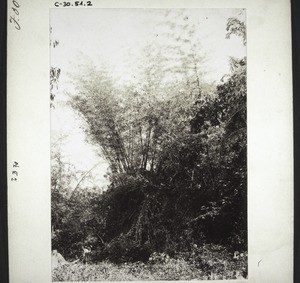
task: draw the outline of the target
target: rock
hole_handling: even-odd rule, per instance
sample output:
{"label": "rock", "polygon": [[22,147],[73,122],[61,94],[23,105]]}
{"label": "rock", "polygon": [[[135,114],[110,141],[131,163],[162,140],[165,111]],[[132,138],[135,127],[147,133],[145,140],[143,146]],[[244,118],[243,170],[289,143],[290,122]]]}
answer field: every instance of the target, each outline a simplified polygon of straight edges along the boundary
{"label": "rock", "polygon": [[53,250],[52,253],[51,261],[52,263],[52,269],[57,268],[59,266],[60,266],[64,265],[68,263],[61,254],[56,251],[58,250]]}

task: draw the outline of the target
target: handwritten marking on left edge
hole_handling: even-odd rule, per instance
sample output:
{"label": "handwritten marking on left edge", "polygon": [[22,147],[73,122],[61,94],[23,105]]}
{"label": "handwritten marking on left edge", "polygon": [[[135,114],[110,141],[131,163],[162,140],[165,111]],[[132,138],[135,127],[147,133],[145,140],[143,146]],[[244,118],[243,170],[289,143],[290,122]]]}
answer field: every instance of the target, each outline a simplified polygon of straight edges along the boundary
{"label": "handwritten marking on left edge", "polygon": [[9,19],[10,23],[14,24],[15,29],[20,30],[21,28],[21,27],[19,23],[19,11],[20,5],[16,0],[12,0],[12,5],[13,3],[11,10],[13,11],[13,15],[12,16],[11,14]]}
{"label": "handwritten marking on left edge", "polygon": [[11,181],[17,181],[18,179],[18,175],[19,163],[15,161],[14,161],[12,174]]}

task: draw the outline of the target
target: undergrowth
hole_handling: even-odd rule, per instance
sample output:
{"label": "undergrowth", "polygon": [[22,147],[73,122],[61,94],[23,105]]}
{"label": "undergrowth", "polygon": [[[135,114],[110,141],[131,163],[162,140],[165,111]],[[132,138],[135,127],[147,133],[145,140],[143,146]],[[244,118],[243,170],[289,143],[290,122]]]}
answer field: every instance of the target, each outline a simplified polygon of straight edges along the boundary
{"label": "undergrowth", "polygon": [[153,253],[146,263],[140,262],[115,264],[108,261],[104,261],[97,263],[91,263],[85,264],[81,263],[71,264],[67,264],[58,267],[53,270],[52,276],[53,281],[123,281],[146,280],[191,280],[196,279],[200,280],[233,279],[240,279],[247,278],[247,253],[238,253],[236,252],[234,256],[221,246],[206,246],[199,248],[195,245],[194,249],[188,253],[181,253],[173,257],[171,257],[165,253]]}

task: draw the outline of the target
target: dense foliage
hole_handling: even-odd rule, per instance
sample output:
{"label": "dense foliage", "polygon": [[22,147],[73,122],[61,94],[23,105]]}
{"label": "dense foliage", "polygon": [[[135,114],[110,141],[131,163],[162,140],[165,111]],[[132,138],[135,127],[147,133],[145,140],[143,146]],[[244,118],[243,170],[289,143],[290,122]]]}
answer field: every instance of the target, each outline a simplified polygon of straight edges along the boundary
{"label": "dense foliage", "polygon": [[[90,245],[92,249],[90,261],[95,262],[106,260],[117,263],[142,261],[147,263],[154,253],[163,253],[182,264],[192,261],[186,268],[203,268],[204,247],[211,247],[210,252],[220,245],[229,253],[247,251],[247,162],[246,107],[246,58],[240,59],[231,58],[231,74],[223,78],[223,82],[216,86],[205,83],[202,77],[201,63],[202,57],[197,55],[197,46],[190,37],[184,41],[192,46],[189,53],[182,51],[178,53],[182,56],[181,65],[176,67],[176,79],[172,81],[172,71],[169,67],[172,62],[164,54],[170,53],[160,49],[146,50],[142,75],[133,85],[122,87],[117,86],[105,71],[89,67],[80,70],[78,75],[73,77],[77,95],[71,96],[70,105],[80,116],[85,125],[88,141],[100,147],[102,156],[109,162],[108,176],[110,184],[105,192],[101,193],[96,189],[82,189],[71,192],[68,187],[72,173],[60,160],[57,154],[53,157],[52,188],[52,219],[53,233],[52,246],[59,251],[68,259],[75,259],[80,256],[82,245]],[[228,27],[229,34],[246,35],[237,31],[242,26],[231,18]],[[174,46],[169,51],[178,52]]]}

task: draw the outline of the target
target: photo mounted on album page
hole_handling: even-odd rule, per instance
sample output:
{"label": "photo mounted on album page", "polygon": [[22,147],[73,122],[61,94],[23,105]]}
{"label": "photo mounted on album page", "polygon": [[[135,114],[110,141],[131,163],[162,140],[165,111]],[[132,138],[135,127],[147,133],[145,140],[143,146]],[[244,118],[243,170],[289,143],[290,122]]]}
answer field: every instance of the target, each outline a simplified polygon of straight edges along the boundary
{"label": "photo mounted on album page", "polygon": [[224,1],[79,1],[35,1],[8,0],[8,111],[8,180],[9,268],[10,282],[40,282],[165,281],[202,281],[221,280],[225,282],[293,282],[293,143],[290,3],[286,0]]}

